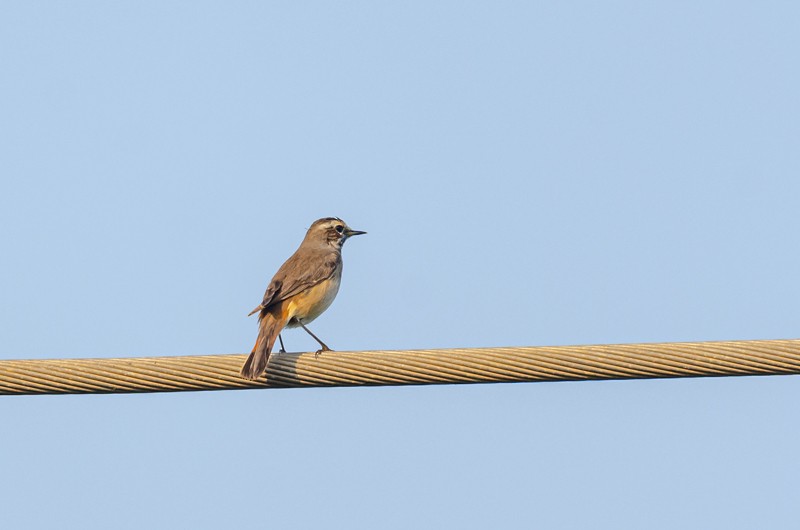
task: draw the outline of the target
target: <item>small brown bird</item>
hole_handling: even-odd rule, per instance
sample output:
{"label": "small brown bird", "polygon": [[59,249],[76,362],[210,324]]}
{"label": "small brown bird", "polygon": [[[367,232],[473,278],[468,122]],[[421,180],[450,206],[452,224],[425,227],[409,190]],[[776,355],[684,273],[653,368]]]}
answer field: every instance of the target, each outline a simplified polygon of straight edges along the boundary
{"label": "small brown bird", "polygon": [[280,268],[271,281],[264,295],[263,301],[248,316],[259,311],[259,331],[256,343],[241,370],[242,377],[253,380],[258,379],[266,370],[268,360],[276,339],[281,340],[281,351],[283,351],[283,342],[280,336],[281,329],[300,326],[320,344],[321,348],[317,353],[331,350],[305,326],[312,321],[328,308],[333,301],[339,289],[342,271],[341,249],[348,237],[367,233],[350,229],[345,222],[335,216],[317,220],[312,224],[298,249]]}

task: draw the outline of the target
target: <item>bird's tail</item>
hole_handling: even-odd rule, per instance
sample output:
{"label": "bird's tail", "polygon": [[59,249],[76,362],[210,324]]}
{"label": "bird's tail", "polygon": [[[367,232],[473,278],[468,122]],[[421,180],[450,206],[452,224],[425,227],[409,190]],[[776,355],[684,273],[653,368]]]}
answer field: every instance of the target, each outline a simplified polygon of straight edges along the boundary
{"label": "bird's tail", "polygon": [[286,319],[279,313],[277,316],[271,311],[260,314],[259,322],[259,331],[256,343],[252,351],[245,362],[241,370],[241,376],[247,379],[254,380],[258,379],[266,370],[270,354],[278,335],[286,324]]}

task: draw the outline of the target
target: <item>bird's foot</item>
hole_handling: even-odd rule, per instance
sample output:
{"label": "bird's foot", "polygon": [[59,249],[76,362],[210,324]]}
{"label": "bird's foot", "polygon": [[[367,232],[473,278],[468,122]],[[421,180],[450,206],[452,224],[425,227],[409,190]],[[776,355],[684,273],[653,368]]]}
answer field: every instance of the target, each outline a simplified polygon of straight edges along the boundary
{"label": "bird's foot", "polygon": [[322,353],[326,351],[333,351],[333,350],[326,346],[322,348],[317,350],[315,353],[315,359],[317,359],[320,355]]}

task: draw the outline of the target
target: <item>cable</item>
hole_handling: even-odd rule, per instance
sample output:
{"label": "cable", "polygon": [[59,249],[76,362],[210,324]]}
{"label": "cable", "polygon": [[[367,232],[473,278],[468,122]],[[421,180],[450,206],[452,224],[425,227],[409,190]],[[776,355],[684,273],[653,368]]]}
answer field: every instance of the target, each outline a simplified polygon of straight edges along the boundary
{"label": "cable", "polygon": [[116,393],[246,389],[250,388],[522,382],[721,376],[800,374],[800,340],[768,340],[764,341],[741,341],[538,347],[509,347],[392,351],[325,352],[318,357],[311,353],[272,353],[265,378],[258,381],[241,379],[238,373],[246,356],[241,354],[171,357],[28,360],[0,360],[0,395],[24,394]]}

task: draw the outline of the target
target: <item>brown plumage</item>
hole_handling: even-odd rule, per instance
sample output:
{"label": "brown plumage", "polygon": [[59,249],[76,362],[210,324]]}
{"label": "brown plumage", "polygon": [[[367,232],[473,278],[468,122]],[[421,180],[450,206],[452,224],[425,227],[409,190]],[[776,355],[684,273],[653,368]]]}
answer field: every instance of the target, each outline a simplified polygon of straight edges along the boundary
{"label": "brown plumage", "polygon": [[328,308],[338,292],[342,270],[341,248],[348,238],[366,232],[352,230],[340,218],[330,217],[317,220],[312,224],[298,249],[280,268],[271,281],[260,304],[249,315],[259,312],[259,333],[254,347],[243,366],[241,372],[242,377],[254,380],[259,378],[266,370],[271,351],[283,328],[301,326],[322,346],[318,352],[330,349],[305,326]]}

